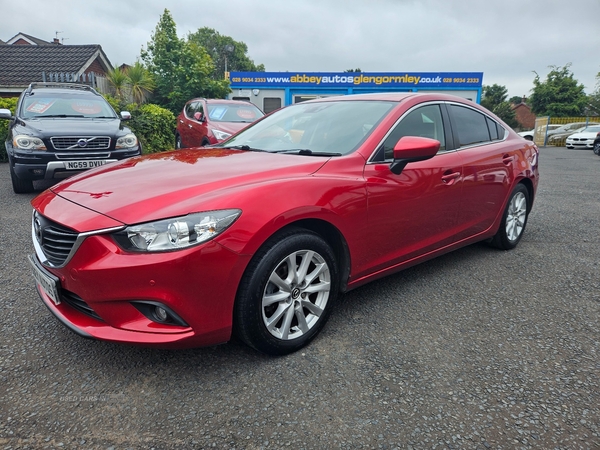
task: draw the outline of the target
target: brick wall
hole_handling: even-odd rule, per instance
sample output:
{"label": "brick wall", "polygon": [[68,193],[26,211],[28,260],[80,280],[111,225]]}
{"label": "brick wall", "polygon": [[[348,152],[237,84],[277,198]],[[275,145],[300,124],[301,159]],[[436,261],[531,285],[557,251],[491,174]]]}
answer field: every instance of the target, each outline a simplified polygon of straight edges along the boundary
{"label": "brick wall", "polygon": [[103,67],[98,61],[97,59],[86,69],[85,73],[87,74],[92,72],[98,75],[104,76],[106,73]]}

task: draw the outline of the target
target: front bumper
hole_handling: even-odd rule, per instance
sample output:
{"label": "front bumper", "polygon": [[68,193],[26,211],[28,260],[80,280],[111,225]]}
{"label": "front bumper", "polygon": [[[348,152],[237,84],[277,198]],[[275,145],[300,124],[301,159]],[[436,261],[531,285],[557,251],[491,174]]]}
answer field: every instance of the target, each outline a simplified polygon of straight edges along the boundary
{"label": "front bumper", "polygon": [[141,154],[141,148],[138,146],[133,148],[107,151],[102,152],[72,153],[67,156],[63,153],[58,154],[50,151],[27,151],[11,149],[9,153],[14,172],[19,178],[31,180],[54,179],[63,179],[71,176],[93,167],[92,166],[80,169],[71,169],[67,168],[67,164],[74,161],[83,162],[95,162],[108,163],[139,155]]}
{"label": "front bumper", "polygon": [[[249,258],[238,255],[213,241],[188,249],[175,252],[146,254],[126,253],[117,246],[109,235],[87,236],[73,256],[64,267],[56,268],[42,265],[43,256],[33,256],[35,264],[57,283],[58,303],[53,300],[47,285],[36,280],[38,292],[45,305],[69,329],[84,337],[122,343],[169,348],[198,347],[226,342],[230,339],[233,307],[238,285]],[[135,306],[140,302],[163,305],[183,320],[183,325],[160,323],[151,319]]]}
{"label": "front bumper", "polygon": [[569,141],[567,140],[565,145],[567,148],[574,149],[593,149],[594,144],[594,140],[588,141]]}

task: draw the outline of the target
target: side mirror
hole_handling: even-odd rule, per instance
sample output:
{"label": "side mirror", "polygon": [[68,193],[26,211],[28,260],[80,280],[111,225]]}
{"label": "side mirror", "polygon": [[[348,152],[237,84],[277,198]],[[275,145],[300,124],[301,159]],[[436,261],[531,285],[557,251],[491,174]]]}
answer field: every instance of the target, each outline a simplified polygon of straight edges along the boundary
{"label": "side mirror", "polygon": [[0,119],[12,120],[16,117],[12,116],[10,109],[0,109]]}
{"label": "side mirror", "polygon": [[204,120],[204,115],[200,112],[195,112],[194,115],[195,120],[197,120],[199,122],[203,122]]}
{"label": "side mirror", "polygon": [[130,112],[126,111],[122,111],[120,115],[121,115],[121,120],[129,120],[131,119],[131,115]]}
{"label": "side mirror", "polygon": [[407,164],[411,162],[421,161],[433,158],[439,150],[441,145],[439,141],[429,138],[409,136],[401,137],[393,149],[394,160],[389,168],[394,174],[399,175]]}

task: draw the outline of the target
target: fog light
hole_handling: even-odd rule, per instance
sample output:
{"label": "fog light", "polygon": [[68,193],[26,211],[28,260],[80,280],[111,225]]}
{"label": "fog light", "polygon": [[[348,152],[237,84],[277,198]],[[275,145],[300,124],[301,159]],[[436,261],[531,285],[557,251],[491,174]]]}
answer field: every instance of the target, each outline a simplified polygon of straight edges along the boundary
{"label": "fog light", "polygon": [[188,327],[189,325],[174,311],[168,306],[158,302],[145,300],[140,300],[138,301],[133,301],[130,303],[148,319],[153,322],[163,325],[170,325]]}
{"label": "fog light", "polygon": [[156,306],[154,310],[154,312],[156,316],[159,321],[167,321],[168,317],[168,315],[167,311],[163,308],[159,306]]}

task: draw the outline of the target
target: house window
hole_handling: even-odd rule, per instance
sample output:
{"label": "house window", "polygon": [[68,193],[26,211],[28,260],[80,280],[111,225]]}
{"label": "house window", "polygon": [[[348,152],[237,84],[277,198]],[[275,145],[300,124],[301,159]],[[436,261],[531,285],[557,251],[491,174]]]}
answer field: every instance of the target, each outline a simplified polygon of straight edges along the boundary
{"label": "house window", "polygon": [[273,98],[265,97],[263,101],[263,110],[265,114],[267,114],[271,112],[280,108],[281,108],[281,98],[276,98],[278,97]]}

